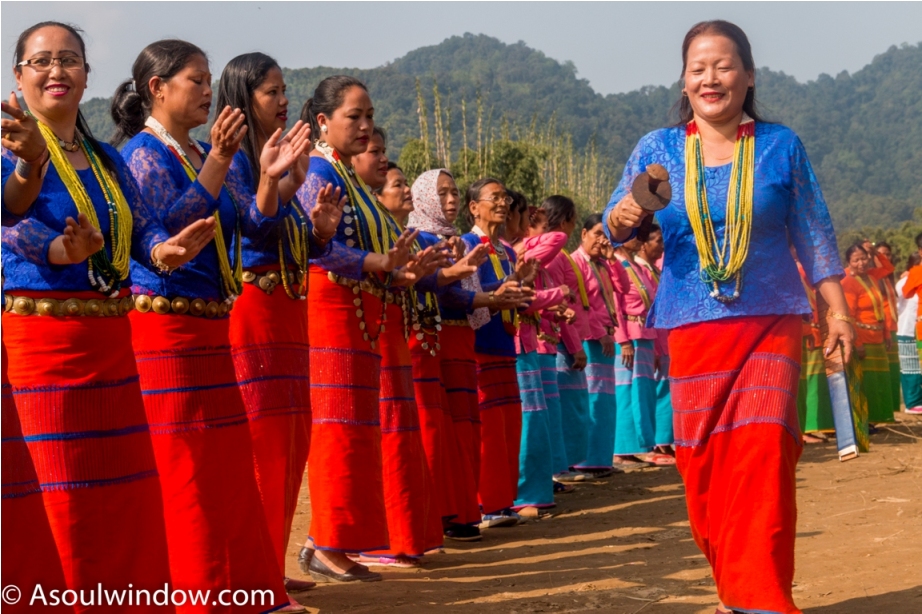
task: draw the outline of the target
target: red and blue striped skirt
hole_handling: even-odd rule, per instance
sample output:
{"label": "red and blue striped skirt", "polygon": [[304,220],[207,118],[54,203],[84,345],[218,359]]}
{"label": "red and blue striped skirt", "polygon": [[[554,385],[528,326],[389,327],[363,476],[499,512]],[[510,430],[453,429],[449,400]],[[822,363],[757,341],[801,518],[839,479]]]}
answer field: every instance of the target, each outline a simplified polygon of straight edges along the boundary
{"label": "red and blue striped skirt", "polygon": [[[131,313],[135,352],[163,495],[173,583],[177,589],[271,590],[275,605],[288,602],[256,483],[252,448],[247,416],[236,379],[229,341],[229,319],[204,319],[181,314]],[[235,611],[266,611],[264,607],[254,606]],[[179,611],[204,611],[187,605]]]}
{"label": "red and blue striped skirt", "polygon": [[670,332],[671,384],[678,468],[685,483],[687,505],[694,539],[711,564],[721,603],[735,610],[788,614],[801,612],[792,601],[796,523],[795,467],[802,450],[796,404],[801,362],[801,319],[797,315],[732,318],[683,326]]}
{"label": "red and blue striped skirt", "polygon": [[[370,293],[354,294],[352,289],[332,282],[322,268],[310,266],[308,304],[316,307],[308,321],[310,347],[310,379],[312,416],[311,445],[308,461],[308,476],[311,499],[311,522],[309,537],[315,548],[352,553],[386,549],[389,543],[385,508],[382,466],[381,427],[379,404],[381,355],[363,337],[363,332],[377,332],[381,311],[381,301]],[[359,328],[358,306],[353,303],[358,297],[362,300],[364,331]],[[394,327],[400,326],[399,320],[387,323]]]}
{"label": "red and blue striped skirt", "polygon": [[[41,490],[34,466],[22,433],[15,403],[7,375],[7,356],[5,343],[2,347],[2,450],[2,544],[2,556],[8,563],[2,567],[2,585],[6,587],[12,585],[20,589],[20,600],[14,604],[4,599],[4,606],[8,612],[25,612],[43,608],[40,601],[30,607],[29,601],[36,585],[41,584],[45,592],[52,590],[64,591],[67,587],[61,563],[43,503]],[[63,612],[73,612],[72,608],[64,607]],[[48,606],[47,610],[58,609]]]}
{"label": "red and blue striped skirt", "polygon": [[479,412],[481,425],[479,495],[481,507],[485,514],[492,514],[512,506],[517,494],[520,444],[522,425],[522,407],[517,378],[515,357],[498,356],[476,353]]}
{"label": "red and blue striped skirt", "polygon": [[451,514],[455,516],[454,521],[461,524],[473,524],[481,521],[478,499],[478,491],[480,452],[480,423],[477,384],[477,363],[474,350],[475,334],[471,326],[443,325],[440,338],[442,349],[439,356],[442,379],[447,399],[447,406],[452,424],[452,437],[447,446],[447,462],[449,469],[448,489],[452,492],[450,499],[455,506]]}
{"label": "red and blue striped skirt", "polygon": [[[130,324],[127,317],[71,317],[21,316],[8,312],[3,314],[3,335],[9,359],[8,374],[23,436],[31,455],[68,588],[96,590],[98,582],[107,588],[161,588],[170,579],[161,492],[132,349]],[[99,298],[95,293],[44,296],[52,298]],[[144,555],[138,555],[138,536],[143,535]]]}
{"label": "red and blue striped skirt", "polygon": [[270,295],[253,285],[246,284],[231,313],[229,334],[236,376],[246,409],[253,451],[257,481],[270,535],[280,570],[285,568],[285,556],[309,450],[311,421],[309,375],[309,354],[306,301],[293,300],[279,287]]}

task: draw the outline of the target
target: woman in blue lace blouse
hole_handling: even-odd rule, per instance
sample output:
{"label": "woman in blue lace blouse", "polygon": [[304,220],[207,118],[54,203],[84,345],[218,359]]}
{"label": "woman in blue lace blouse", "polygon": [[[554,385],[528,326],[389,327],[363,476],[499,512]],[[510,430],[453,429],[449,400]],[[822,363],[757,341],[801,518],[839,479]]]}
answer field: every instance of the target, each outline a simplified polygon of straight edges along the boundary
{"label": "woman in blue lace blouse", "polygon": [[[305,179],[310,133],[309,125],[298,121],[286,138],[279,140],[288,120],[288,100],[281,70],[275,60],[262,53],[248,53],[230,60],[221,75],[216,98],[217,107],[241,108],[246,118],[247,131],[230,166],[228,187],[237,203],[252,203],[260,199],[278,201],[258,204],[278,207],[279,222],[269,234],[256,240],[244,235],[242,245],[244,287],[230,316],[230,341],[238,381],[247,410],[259,488],[277,561],[284,571],[286,549],[309,450],[311,421],[310,412],[308,319],[306,278],[309,258],[327,254],[335,244],[330,239],[338,226],[344,204],[327,190],[308,216],[294,195]],[[276,179],[279,168],[277,141],[286,151],[282,163],[297,159],[283,178]],[[285,578],[286,590],[296,592],[310,588],[314,583]]]}
{"label": "woman in blue lace blouse", "polygon": [[[3,120],[2,207],[4,227],[2,245],[5,303],[2,335],[11,360],[4,359],[23,436],[34,464],[40,495],[60,557],[68,590],[96,589],[97,584],[155,589],[169,581],[168,555],[159,484],[131,343],[129,256],[147,262],[153,242],[163,242],[161,256],[175,267],[194,255],[209,231],[201,224],[173,240],[157,221],[144,215],[136,183],[114,148],[95,141],[79,109],[89,70],[83,38],[74,26],[44,21],[22,32],[16,45],[14,73],[29,111],[23,112],[15,95],[2,108],[11,118]],[[36,548],[35,557],[42,559],[40,534],[25,526],[9,537],[4,531],[4,553],[20,551],[23,544]],[[137,556],[137,535],[144,535],[145,556]],[[4,512],[8,492],[4,484]]]}
{"label": "woman in blue lace blouse", "polygon": [[693,535],[712,566],[723,609],[780,613],[799,612],[791,599],[796,521],[794,468],[802,450],[796,410],[800,357],[800,315],[811,313],[793,260],[788,250],[788,233],[810,280],[827,302],[830,334],[826,349],[827,356],[843,343],[847,361],[855,337],[839,281],[842,271],[827,207],[800,140],[789,128],[761,121],[755,107],[755,71],[750,45],[742,30],[726,21],[697,23],[687,34],[682,47],[684,83],[679,125],[650,133],[638,143],[606,210],[607,231],[613,242],[626,242],[645,215],[630,193],[634,180],[652,164],[662,165],[669,173],[673,199],[658,215],[665,243],[664,271],[648,324],[670,330],[671,379],[678,466],[684,480]]}
{"label": "woman in blue lace blouse", "polygon": [[153,264],[133,262],[137,310],[132,316],[133,340],[164,498],[173,585],[178,589],[271,589],[275,605],[286,603],[282,572],[275,557],[254,474],[254,462],[245,409],[237,384],[229,343],[229,312],[242,288],[241,237],[257,240],[270,234],[278,221],[278,178],[296,160],[297,152],[286,162],[280,142],[274,140],[275,153],[263,151],[265,167],[274,175],[267,180],[269,193],[244,202],[235,198],[248,190],[231,184],[240,176],[227,173],[247,129],[241,109],[221,109],[210,131],[211,145],[192,140],[189,131],[207,122],[212,99],[211,76],[206,55],[195,44],[169,39],[148,45],[133,63],[132,78],[118,87],[111,108],[117,129],[115,141],[131,138],[121,152],[140,188],[142,209],[169,231],[199,219],[215,219],[215,237],[190,263],[175,269],[161,261],[157,244],[152,249]]}

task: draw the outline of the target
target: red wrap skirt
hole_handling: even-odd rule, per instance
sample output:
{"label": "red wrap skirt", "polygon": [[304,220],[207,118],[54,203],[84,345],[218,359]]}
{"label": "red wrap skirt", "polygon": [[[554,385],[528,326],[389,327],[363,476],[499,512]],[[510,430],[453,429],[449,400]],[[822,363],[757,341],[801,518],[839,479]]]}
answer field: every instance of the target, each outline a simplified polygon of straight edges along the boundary
{"label": "red wrap skirt", "polygon": [[515,358],[476,353],[478,398],[481,427],[479,494],[480,503],[484,514],[492,514],[512,506],[517,493],[522,424],[522,409],[517,378]]}
{"label": "red wrap skirt", "polygon": [[688,512],[694,539],[711,564],[721,603],[735,610],[785,614],[800,613],[792,599],[796,521],[795,467],[802,450],[796,404],[801,358],[801,317],[790,315],[734,318],[688,325],[672,331],[669,339],[670,371],[678,468],[685,483]]}
{"label": "red wrap skirt", "polygon": [[451,515],[456,516],[452,521],[463,524],[475,524],[481,521],[478,499],[479,466],[480,458],[480,423],[477,384],[477,364],[474,350],[475,336],[474,330],[468,326],[458,326],[443,323],[440,339],[441,351],[439,355],[442,380],[447,399],[448,414],[451,421],[445,457],[447,468],[445,488],[449,491],[449,499],[454,506]]}
{"label": "red wrap skirt", "polygon": [[383,480],[387,522],[390,544],[386,550],[375,554],[418,557],[442,545],[442,528],[437,506],[431,500],[431,480],[427,466],[414,390],[411,355],[404,334],[402,308],[394,302],[386,305],[387,318],[385,329],[379,337],[381,356],[380,397],[379,406],[381,426]]}
{"label": "red wrap skirt", "polygon": [[290,299],[282,288],[276,288],[271,296],[252,284],[245,284],[244,292],[236,301],[230,320],[230,342],[236,375],[248,417],[257,480],[270,535],[280,570],[285,570],[285,556],[308,455],[310,439],[310,419],[309,354],[306,301]]}
{"label": "red wrap skirt", "polygon": [[[454,431],[446,394],[441,375],[441,350],[432,355],[436,337],[426,335],[422,341],[416,336],[420,333],[411,330],[408,342],[411,354],[413,382],[423,444],[429,476],[430,510],[438,518],[439,532],[441,536],[441,519],[457,516],[454,493],[451,487],[450,463],[453,459],[449,452],[454,445]],[[422,348],[424,342],[428,347]]]}
{"label": "red wrap skirt", "polygon": [[[106,589],[161,588],[170,580],[162,501],[131,343],[131,327],[127,317],[78,317],[20,316],[7,311],[3,316],[3,335],[8,355],[8,374],[23,436],[28,447],[43,496],[45,509],[69,589],[95,591],[100,582]],[[96,293],[72,293],[65,295],[42,294],[51,298],[100,298]],[[140,611],[163,609],[153,605]]]}
{"label": "red wrap skirt", "polygon": [[[381,311],[381,301],[369,293],[355,294],[352,289],[330,281],[325,270],[312,265],[310,269],[308,305],[314,308],[308,322],[310,346],[310,383],[312,416],[311,447],[308,462],[308,475],[311,498],[311,522],[309,538],[317,549],[356,553],[388,548],[388,534],[384,500],[379,403],[381,355],[363,337],[355,301],[360,299],[367,331],[376,330]],[[401,326],[398,319],[392,326]]]}
{"label": "red wrap skirt", "polygon": [[[136,359],[163,492],[173,583],[176,588],[198,590],[271,590],[275,606],[288,604],[256,483],[251,442],[246,413],[236,380],[229,342],[229,319],[208,319],[182,315],[131,312]],[[231,612],[231,606],[220,609],[186,605],[178,611]],[[233,607],[234,612],[263,612],[268,607]]]}
{"label": "red wrap skirt", "polygon": [[[2,433],[2,540],[2,558],[7,562],[2,568],[2,586],[14,585],[19,589],[20,600],[14,604],[4,598],[4,607],[8,612],[57,611],[58,607],[44,607],[40,601],[33,606],[28,605],[36,584],[42,584],[44,592],[67,589],[61,563],[43,503],[41,490],[31,457],[23,437],[15,403],[7,375],[7,357],[5,343],[2,347]],[[72,608],[64,606],[59,611],[73,612]]]}

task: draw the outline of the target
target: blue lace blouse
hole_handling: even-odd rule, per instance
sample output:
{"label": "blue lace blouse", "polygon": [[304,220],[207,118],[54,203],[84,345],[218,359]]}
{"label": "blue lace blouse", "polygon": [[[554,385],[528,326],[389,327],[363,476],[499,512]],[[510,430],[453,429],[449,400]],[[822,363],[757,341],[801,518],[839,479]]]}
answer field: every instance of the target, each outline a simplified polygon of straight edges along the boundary
{"label": "blue lace blouse", "polygon": [[[242,252],[244,268],[279,265],[279,240],[281,239],[285,253],[286,263],[289,267],[294,266],[294,259],[287,236],[285,218],[290,217],[298,220],[294,207],[300,207],[300,203],[294,198],[295,202],[279,203],[279,210],[275,218],[277,223],[271,226],[266,233],[259,233],[255,236],[244,234],[242,242]],[[256,191],[257,183],[246,154],[241,150],[234,157],[228,173],[226,184],[234,199],[241,207],[245,205],[259,211],[256,202]],[[329,242],[322,248],[318,247],[312,233],[313,226],[307,213],[302,208],[307,226],[307,239],[309,243],[309,257],[316,258],[330,251],[333,242]]]}
{"label": "blue lace blouse", "polygon": [[[784,126],[758,122],[755,131],[755,176],[753,200],[753,221],[748,257],[742,271],[742,285],[739,299],[730,303],[722,303],[709,296],[712,286],[701,282],[696,244],[685,206],[685,127],[671,127],[652,132],[641,139],[628,161],[621,180],[605,210],[605,220],[617,203],[629,192],[634,179],[652,163],[659,163],[669,171],[673,197],[671,203],[657,214],[666,246],[662,279],[646,325],[670,330],[686,324],[741,316],[807,314],[811,312],[795,263],[789,252],[787,237],[788,232],[811,283],[842,274],[835,234],[826,204],[802,143],[793,131]],[[724,237],[727,194],[732,164],[705,168],[705,181],[711,214],[718,240]],[[722,294],[733,294],[733,284],[721,285]]]}
{"label": "blue lace blouse", "polygon": [[[47,260],[48,249],[52,241],[63,233],[66,217],[78,218],[77,207],[53,165],[49,163],[39,196],[24,215],[16,216],[8,212],[3,204],[2,258],[6,291],[94,291],[88,280],[87,262],[61,266],[49,264]],[[119,184],[133,215],[133,224],[131,254],[133,259],[148,260],[151,248],[169,236],[154,216],[143,206],[137,185],[127,166],[113,146],[101,145],[116,165]],[[76,171],[94,206],[101,231],[105,239],[105,247],[111,258],[110,223],[107,201],[92,169]],[[17,158],[8,149],[2,149],[2,191],[14,171]],[[130,287],[130,277],[122,282],[122,287]]]}
{"label": "blue lace blouse", "polygon": [[[194,221],[208,217],[216,211],[220,212],[223,236],[233,262],[235,226],[239,215],[243,235],[255,240],[264,240],[279,220],[261,215],[254,201],[236,202],[230,195],[246,191],[238,185],[240,174],[229,174],[217,200],[196,180],[190,181],[180,162],[158,138],[144,131],[131,139],[122,150],[122,155],[138,184],[141,194],[141,206],[149,217],[157,219],[170,234],[175,234]],[[155,294],[171,298],[178,296],[215,301],[223,300],[216,243],[212,241],[191,261],[166,276],[153,270],[148,258],[132,262],[132,274],[136,292],[146,294]],[[200,143],[206,152],[210,151],[210,144]]]}
{"label": "blue lace blouse", "polygon": [[[353,231],[353,217],[357,214],[354,210],[350,213],[344,213],[335,235],[332,240],[330,249],[312,262],[327,271],[340,276],[360,281],[364,276],[362,269],[365,257],[370,253],[355,247],[358,243]],[[347,189],[343,180],[328,161],[323,157],[311,156],[305,183],[300,187],[296,195],[309,215],[316,203],[319,192],[328,184],[332,184],[334,188],[339,187],[342,195],[347,195]],[[378,223],[392,223],[388,220],[379,219]],[[347,203],[354,209],[355,203]],[[373,203],[366,203],[374,208]]]}
{"label": "blue lace blouse", "polygon": [[[467,315],[472,309],[475,292],[463,288],[460,280],[438,288],[435,292],[438,300],[442,318],[448,320],[466,320]],[[420,231],[417,241],[422,249],[437,244],[440,240],[437,235]],[[437,277],[435,283],[437,284]]]}
{"label": "blue lace blouse", "polygon": [[[502,319],[502,312],[497,312],[491,315],[490,321],[475,332],[475,351],[484,354],[512,357],[516,356],[514,337],[506,331]],[[502,279],[498,279],[491,262],[488,258],[477,270],[483,291],[493,291],[502,284]],[[500,261],[504,272],[504,277],[513,273],[515,264],[515,252],[507,248],[506,252],[510,259]],[[472,232],[461,236],[470,251],[481,243],[480,237]]]}

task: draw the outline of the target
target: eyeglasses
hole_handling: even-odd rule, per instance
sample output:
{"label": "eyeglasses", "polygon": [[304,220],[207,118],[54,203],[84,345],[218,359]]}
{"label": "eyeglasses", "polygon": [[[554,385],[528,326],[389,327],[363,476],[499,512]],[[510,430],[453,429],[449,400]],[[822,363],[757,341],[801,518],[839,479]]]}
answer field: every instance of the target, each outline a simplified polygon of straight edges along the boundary
{"label": "eyeglasses", "polygon": [[489,199],[483,198],[477,200],[477,202],[491,202],[495,205],[503,205],[510,206],[513,202],[513,198],[508,195],[500,196],[496,195]]}
{"label": "eyeglasses", "polygon": [[85,66],[85,59],[79,56],[64,56],[62,57],[38,57],[23,61],[17,64],[19,67],[28,65],[38,72],[49,72],[55,63],[59,64],[63,70],[67,71],[80,69]]}

